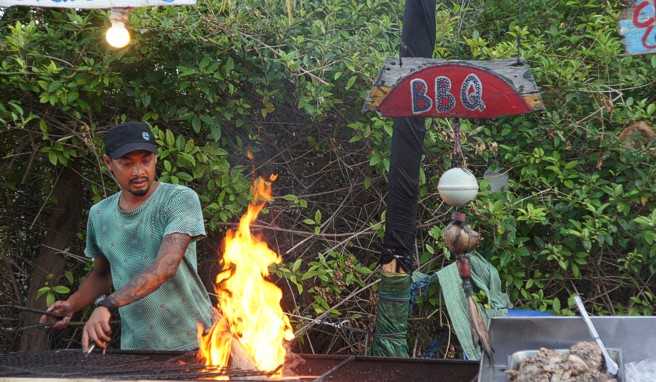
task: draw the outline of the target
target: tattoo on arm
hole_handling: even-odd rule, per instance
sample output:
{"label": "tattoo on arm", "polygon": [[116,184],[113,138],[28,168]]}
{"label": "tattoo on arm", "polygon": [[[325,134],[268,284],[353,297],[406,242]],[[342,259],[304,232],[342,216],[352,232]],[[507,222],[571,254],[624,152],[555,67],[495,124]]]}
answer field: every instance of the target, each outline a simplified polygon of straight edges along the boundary
{"label": "tattoo on arm", "polygon": [[164,283],[174,276],[180,263],[191,240],[190,235],[178,233],[174,233],[165,236],[160,247],[156,261],[147,269],[129,282],[123,287],[108,297],[114,306],[119,307],[126,305],[141,299],[158,289]]}

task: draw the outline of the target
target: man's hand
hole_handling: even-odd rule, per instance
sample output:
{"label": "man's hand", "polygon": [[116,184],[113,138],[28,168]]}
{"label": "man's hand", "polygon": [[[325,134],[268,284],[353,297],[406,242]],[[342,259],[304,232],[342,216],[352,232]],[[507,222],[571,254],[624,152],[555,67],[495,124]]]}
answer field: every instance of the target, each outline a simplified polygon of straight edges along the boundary
{"label": "man's hand", "polygon": [[83,330],[82,341],[82,348],[85,353],[89,350],[90,340],[102,349],[106,349],[111,339],[111,328],[110,324],[111,312],[105,307],[102,306],[95,309],[86,323]]}
{"label": "man's hand", "polygon": [[62,317],[58,320],[52,316],[46,315],[42,315],[39,321],[42,324],[44,324],[56,330],[61,330],[67,327],[71,320],[72,316],[74,312],[72,305],[67,301],[55,301],[46,311]]}
{"label": "man's hand", "polygon": [[41,315],[39,322],[56,330],[62,330],[68,326],[74,313],[82,309],[93,302],[100,295],[110,293],[112,282],[109,263],[105,257],[101,255],[97,255],[94,259],[94,268],[84,280],[78,290],[64,301],[57,301],[48,307],[47,311],[62,318],[58,318],[47,315]]}

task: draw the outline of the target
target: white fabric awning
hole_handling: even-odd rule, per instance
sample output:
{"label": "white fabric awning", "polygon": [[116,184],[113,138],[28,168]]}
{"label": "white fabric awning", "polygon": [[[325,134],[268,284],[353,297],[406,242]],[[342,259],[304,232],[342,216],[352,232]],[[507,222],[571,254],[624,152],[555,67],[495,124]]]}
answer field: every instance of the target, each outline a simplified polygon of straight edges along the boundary
{"label": "white fabric awning", "polygon": [[129,8],[134,7],[157,6],[186,5],[196,4],[196,0],[0,0],[0,7],[7,7],[16,5],[21,6],[49,7],[62,8],[94,9],[107,8]]}

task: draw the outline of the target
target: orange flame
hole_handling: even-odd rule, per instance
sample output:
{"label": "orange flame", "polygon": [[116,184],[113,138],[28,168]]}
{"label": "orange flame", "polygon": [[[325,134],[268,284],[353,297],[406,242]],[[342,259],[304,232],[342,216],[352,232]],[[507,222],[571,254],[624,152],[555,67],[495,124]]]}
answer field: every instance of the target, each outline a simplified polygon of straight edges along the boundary
{"label": "orange flame", "polygon": [[250,225],[254,222],[266,203],[272,199],[270,182],[258,177],[252,187],[253,201],[249,204],[246,214],[241,217],[237,232],[229,230],[226,235],[224,252],[221,262],[223,271],[216,276],[216,292],[218,296],[218,308],[221,314],[207,334],[202,333],[203,327],[199,324],[199,350],[198,357],[207,365],[228,367],[233,341],[237,340],[249,360],[258,370],[273,371],[284,363],[286,352],[284,344],[294,338],[292,328],[280,305],[283,293],[276,285],[266,279],[269,274],[268,266],[282,262],[280,256],[269,248],[265,241],[251,234]]}

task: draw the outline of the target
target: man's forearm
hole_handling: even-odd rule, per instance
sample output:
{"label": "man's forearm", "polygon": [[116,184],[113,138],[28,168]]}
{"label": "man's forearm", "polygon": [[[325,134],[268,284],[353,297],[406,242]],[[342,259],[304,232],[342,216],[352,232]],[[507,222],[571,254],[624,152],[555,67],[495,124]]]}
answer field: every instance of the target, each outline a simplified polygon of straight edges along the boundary
{"label": "man's forearm", "polygon": [[90,304],[94,302],[97,297],[103,294],[108,294],[111,290],[112,281],[110,272],[100,272],[96,270],[92,270],[82,283],[77,291],[67,299],[75,312],[81,310]]}
{"label": "man's forearm", "polygon": [[172,277],[171,273],[161,271],[161,265],[156,263],[129,282],[124,287],[110,295],[109,298],[112,306],[117,307],[124,306],[141,299],[158,289],[158,288]]}
{"label": "man's forearm", "polygon": [[123,287],[108,297],[112,306],[117,307],[124,306],[141,299],[158,289],[164,283],[174,276],[180,263],[191,240],[190,235],[175,233],[164,237],[157,259],[151,266],[138,276],[134,278]]}

